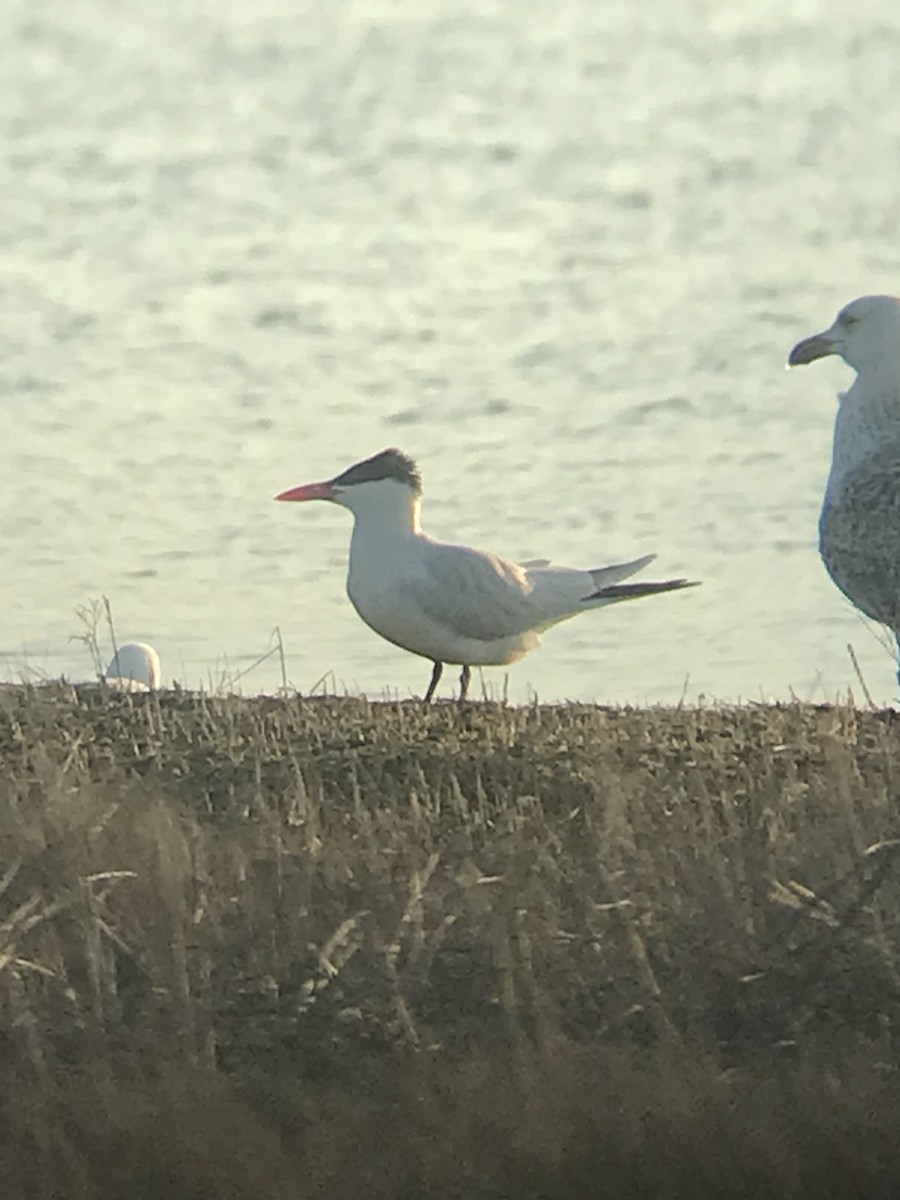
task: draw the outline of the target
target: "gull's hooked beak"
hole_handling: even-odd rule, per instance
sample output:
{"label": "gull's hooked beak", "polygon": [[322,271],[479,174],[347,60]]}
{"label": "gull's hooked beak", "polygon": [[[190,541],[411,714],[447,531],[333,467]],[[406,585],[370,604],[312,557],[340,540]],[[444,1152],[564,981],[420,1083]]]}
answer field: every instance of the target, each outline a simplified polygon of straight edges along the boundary
{"label": "gull's hooked beak", "polygon": [[788,366],[793,366],[806,364],[827,356],[837,353],[836,341],[830,330],[829,330],[804,339],[794,346],[788,357]]}
{"label": "gull's hooked beak", "polygon": [[283,501],[336,500],[337,492],[332,482],[319,482],[291,488],[277,495],[274,500]]}

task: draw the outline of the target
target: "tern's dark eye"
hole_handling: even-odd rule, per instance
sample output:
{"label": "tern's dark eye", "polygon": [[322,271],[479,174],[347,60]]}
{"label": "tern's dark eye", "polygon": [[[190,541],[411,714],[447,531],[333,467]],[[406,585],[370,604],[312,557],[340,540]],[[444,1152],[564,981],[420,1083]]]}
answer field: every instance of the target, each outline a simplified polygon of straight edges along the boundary
{"label": "tern's dark eye", "polygon": [[841,323],[845,328],[849,329],[857,325],[860,321],[860,317],[845,312],[841,317]]}

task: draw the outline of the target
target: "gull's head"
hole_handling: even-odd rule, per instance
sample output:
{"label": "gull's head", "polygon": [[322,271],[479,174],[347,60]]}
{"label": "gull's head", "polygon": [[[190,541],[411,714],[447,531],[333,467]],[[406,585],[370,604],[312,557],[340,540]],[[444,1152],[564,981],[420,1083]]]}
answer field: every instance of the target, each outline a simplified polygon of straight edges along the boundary
{"label": "gull's head", "polygon": [[791,351],[787,362],[791,366],[805,364],[829,355],[838,355],[858,372],[868,369],[877,369],[884,361],[900,357],[900,299],[885,295],[858,297],[843,308],[829,329],[800,341]]}
{"label": "gull's head", "polygon": [[299,486],[281,493],[274,498],[283,501],[327,500],[342,505],[356,514],[371,509],[409,508],[422,494],[421,476],[415,462],[399,449],[389,448],[348,468],[331,480]]}

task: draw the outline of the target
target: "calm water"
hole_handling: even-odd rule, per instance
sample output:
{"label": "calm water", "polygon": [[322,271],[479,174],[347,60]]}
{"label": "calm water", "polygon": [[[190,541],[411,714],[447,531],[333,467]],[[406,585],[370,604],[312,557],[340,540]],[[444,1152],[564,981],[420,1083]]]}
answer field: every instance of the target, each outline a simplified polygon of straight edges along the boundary
{"label": "calm water", "polygon": [[[877,699],[895,692],[888,654],[829,582],[815,552],[816,519],[828,463],[835,396],[850,374],[837,360],[786,374],[786,351],[855,294],[900,288],[900,13],[894,0],[857,0],[851,20],[835,20],[833,0],[710,2],[386,0],[330,6],[304,0],[161,0],[152,8],[109,0],[8,0],[0,89],[2,274],[0,499],[4,555],[0,673],[91,674],[74,609],[106,593],[121,636],[154,642],[169,679],[208,684],[248,668],[281,627],[291,682],[406,695],[423,690],[429,665],[383,643],[358,621],[342,591],[350,515],[334,507],[274,505],[275,491],[330,474],[391,443],[418,456],[426,479],[425,526],[436,536],[585,567],[657,550],[656,574],[699,577],[703,589],[583,617],[548,634],[542,650],[510,670],[509,696],[627,701],[832,695],[854,682],[845,646],[852,641]],[[269,690],[281,680],[270,659],[242,678],[243,691]]]}

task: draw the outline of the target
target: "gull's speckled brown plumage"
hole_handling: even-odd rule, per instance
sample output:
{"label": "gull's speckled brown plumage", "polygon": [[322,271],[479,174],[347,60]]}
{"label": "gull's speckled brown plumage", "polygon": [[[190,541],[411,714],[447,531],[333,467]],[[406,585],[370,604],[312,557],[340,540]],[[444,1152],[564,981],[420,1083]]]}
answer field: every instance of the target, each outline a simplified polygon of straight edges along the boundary
{"label": "gull's speckled brown plumage", "polygon": [[900,630],[900,445],[892,445],[868,459],[857,469],[848,473],[836,498],[826,500],[821,513],[819,528],[819,547],[822,559],[834,583],[864,614],[896,631]]}

